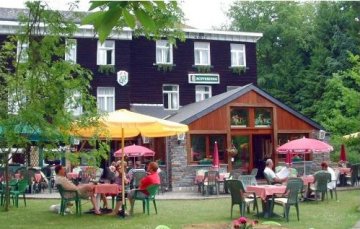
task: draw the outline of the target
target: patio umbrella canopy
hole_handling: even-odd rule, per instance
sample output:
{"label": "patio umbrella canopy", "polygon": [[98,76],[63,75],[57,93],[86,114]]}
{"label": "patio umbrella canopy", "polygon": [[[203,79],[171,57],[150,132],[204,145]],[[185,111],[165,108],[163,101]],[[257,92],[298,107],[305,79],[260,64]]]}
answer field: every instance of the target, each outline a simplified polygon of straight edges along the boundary
{"label": "patio umbrella canopy", "polygon": [[[314,153],[320,153],[329,152],[333,150],[332,146],[324,142],[320,141],[316,139],[306,138],[304,137],[302,138],[290,141],[277,148],[277,153],[282,154],[288,154],[287,156],[287,160],[291,159],[291,154],[295,153],[299,154]],[[304,174],[306,174],[305,157],[304,155]]]}
{"label": "patio umbrella canopy", "polygon": [[[89,128],[83,129],[75,127],[73,131],[72,129],[73,134],[86,138],[90,138],[96,134],[101,137],[109,137],[113,139],[121,139],[121,161],[123,165],[125,153],[124,148],[125,148],[124,139],[128,137],[132,137],[140,135],[147,137],[163,137],[175,135],[181,133],[188,132],[188,126],[186,125],[164,120],[149,116],[129,111],[125,109],[121,109],[116,111],[108,113],[107,115],[100,118],[99,121],[101,128]],[[125,175],[124,167],[122,165],[122,187],[124,187]],[[122,199],[125,199],[125,192],[122,192]]]}
{"label": "patio umbrella canopy", "polygon": [[[150,157],[155,155],[155,152],[152,150],[146,147],[137,145],[134,144],[134,145],[124,147],[124,150],[125,156],[130,157]],[[114,152],[114,156],[117,157],[121,157],[122,155],[122,149],[121,149]]]}
{"label": "patio umbrella canopy", "polygon": [[215,140],[214,146],[213,161],[213,168],[218,169],[219,167],[219,160],[218,145],[216,141]]}
{"label": "patio umbrella canopy", "polygon": [[360,132],[355,132],[357,133],[353,133],[348,135],[344,135],[343,138],[347,139],[354,138],[358,138],[359,137],[360,139]]}
{"label": "patio umbrella canopy", "polygon": [[345,148],[344,144],[341,145],[340,156],[340,161],[347,161]]}

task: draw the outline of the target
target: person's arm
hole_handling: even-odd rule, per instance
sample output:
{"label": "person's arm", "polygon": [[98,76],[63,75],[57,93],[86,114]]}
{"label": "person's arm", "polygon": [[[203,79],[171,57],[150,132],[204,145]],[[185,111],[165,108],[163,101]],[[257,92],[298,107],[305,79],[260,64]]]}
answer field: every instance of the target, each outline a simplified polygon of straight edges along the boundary
{"label": "person's arm", "polygon": [[74,191],[78,190],[78,187],[75,185],[70,181],[67,178],[63,177],[61,178],[59,178],[57,183],[61,185],[65,190],[76,190]]}

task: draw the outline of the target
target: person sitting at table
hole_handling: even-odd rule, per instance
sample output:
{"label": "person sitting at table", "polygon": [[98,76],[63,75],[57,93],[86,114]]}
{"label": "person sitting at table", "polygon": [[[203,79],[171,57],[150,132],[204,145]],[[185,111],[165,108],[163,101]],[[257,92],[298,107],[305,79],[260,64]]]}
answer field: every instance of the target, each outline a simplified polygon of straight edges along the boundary
{"label": "person sitting at table", "polygon": [[77,191],[82,198],[90,198],[96,215],[100,215],[101,213],[96,203],[96,200],[94,194],[94,186],[91,184],[84,184],[76,186],[76,185],[72,183],[69,179],[66,178],[65,173],[65,169],[61,165],[57,165],[55,168],[55,174],[56,172],[55,180],[55,184],[57,184],[62,186],[64,190],[75,191]]}
{"label": "person sitting at table", "polygon": [[160,178],[158,173],[157,172],[158,168],[158,164],[155,162],[151,162],[148,164],[147,171],[148,175],[145,177],[141,179],[139,188],[140,192],[135,192],[135,189],[131,190],[128,194],[128,198],[131,206],[130,213],[132,216],[133,212],[134,198],[135,193],[136,193],[137,197],[145,197],[150,194],[146,190],[150,185],[160,184]]}
{"label": "person sitting at table", "polygon": [[275,174],[274,170],[273,172],[273,167],[274,165],[272,159],[267,159],[266,162],[266,166],[264,170],[264,174],[266,178],[269,182],[273,184],[274,183],[282,183],[287,180],[288,177],[286,176],[282,177],[278,176],[281,174]]}
{"label": "person sitting at table", "polygon": [[327,162],[322,162],[321,165],[322,170],[325,171],[329,172],[331,176],[331,183],[330,181],[327,185],[328,189],[332,189],[331,190],[335,188],[336,186],[336,177],[335,172],[332,168],[328,166]]}
{"label": "person sitting at table", "polygon": [[[121,189],[121,190],[125,191],[125,187],[123,190],[122,187],[122,169],[121,162],[120,162],[115,165],[115,178],[114,183],[118,185]],[[116,197],[116,205],[114,209],[110,214],[111,215],[118,215],[119,212],[123,202],[122,197],[122,193],[118,193],[118,194]],[[123,164],[124,168],[125,181],[124,184],[126,185],[129,183],[126,177],[126,170],[127,164],[124,160]],[[125,192],[125,196],[126,198],[126,194]],[[124,214],[126,213],[124,212],[123,212]]]}

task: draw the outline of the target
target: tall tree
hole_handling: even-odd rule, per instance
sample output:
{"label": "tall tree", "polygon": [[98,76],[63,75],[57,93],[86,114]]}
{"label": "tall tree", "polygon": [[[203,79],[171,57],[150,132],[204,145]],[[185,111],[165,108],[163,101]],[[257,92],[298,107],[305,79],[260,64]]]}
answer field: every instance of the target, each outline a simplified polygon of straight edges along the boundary
{"label": "tall tree", "polygon": [[126,27],[133,29],[136,35],[144,35],[149,38],[160,39],[158,38],[167,37],[170,41],[174,42],[176,38],[184,38],[182,27],[183,13],[179,6],[177,1],[92,1],[89,11],[94,11],[83,19],[83,24],[92,24],[99,35],[99,39],[103,41],[108,37],[113,29],[122,29]]}
{"label": "tall tree", "polygon": [[[70,130],[74,120],[71,109],[82,105],[84,114],[76,118],[79,126],[94,124],[91,120],[97,116],[95,101],[89,90],[90,81],[92,77],[90,72],[77,64],[64,60],[64,56],[69,47],[65,45],[65,39],[72,36],[76,29],[73,18],[66,18],[59,12],[49,10],[47,6],[41,2],[26,2],[27,10],[19,18],[19,31],[14,35],[9,37],[2,45],[0,55],[0,147],[2,154],[2,164],[6,166],[5,177],[7,182],[9,177],[8,170],[9,155],[13,149],[24,148],[28,149],[34,144],[50,149],[56,148],[60,145],[70,145]],[[8,210],[9,198],[9,192],[7,187],[7,195],[5,209]],[[98,151],[93,156],[103,156],[103,151]],[[74,93],[81,95],[75,98]]]}

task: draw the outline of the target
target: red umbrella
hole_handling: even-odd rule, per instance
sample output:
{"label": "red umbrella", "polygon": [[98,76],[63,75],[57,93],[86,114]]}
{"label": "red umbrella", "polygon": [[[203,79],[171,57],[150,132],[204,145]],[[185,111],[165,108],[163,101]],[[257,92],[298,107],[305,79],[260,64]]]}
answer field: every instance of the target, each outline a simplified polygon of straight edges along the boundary
{"label": "red umbrella", "polygon": [[214,148],[213,163],[213,168],[219,168],[219,159],[218,146],[216,140],[215,142]]}
{"label": "red umbrella", "polygon": [[[142,146],[136,145],[135,144],[133,145],[124,147],[124,153],[127,157],[131,157],[154,156],[155,154],[155,152],[148,148]],[[121,149],[117,151],[114,154],[115,157],[121,157],[122,155],[122,151]]]}
{"label": "red umbrella", "polygon": [[291,152],[296,153],[318,153],[329,152],[333,150],[332,146],[324,142],[320,141],[316,139],[306,138],[304,136],[304,138],[293,140],[286,143],[278,148],[277,151],[278,153],[282,154]]}
{"label": "red umbrella", "polygon": [[291,165],[292,163],[292,153],[287,153],[286,156],[285,163]]}
{"label": "red umbrella", "polygon": [[340,161],[347,161],[345,147],[343,143],[341,146],[340,157]]}

